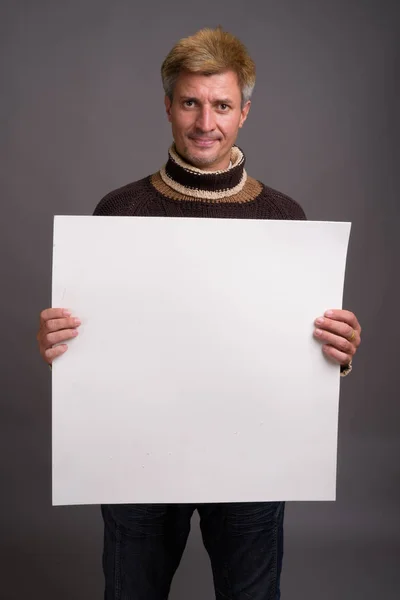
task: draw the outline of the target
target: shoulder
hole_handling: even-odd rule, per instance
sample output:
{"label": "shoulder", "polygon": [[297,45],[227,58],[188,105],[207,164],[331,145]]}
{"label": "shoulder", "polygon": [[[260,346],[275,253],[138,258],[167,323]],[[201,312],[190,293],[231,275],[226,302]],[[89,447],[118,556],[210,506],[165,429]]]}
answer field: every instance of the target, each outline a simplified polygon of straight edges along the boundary
{"label": "shoulder", "polygon": [[299,203],[292,198],[285,194],[260,182],[262,186],[262,190],[260,195],[265,202],[269,205],[273,212],[277,214],[277,218],[291,220],[306,220],[307,218],[303,209]]}
{"label": "shoulder", "polygon": [[144,177],[146,178],[130,183],[111,191],[104,196],[97,205],[93,213],[94,216],[121,216],[130,215],[135,213],[135,208],[141,205],[148,195],[149,177]]}

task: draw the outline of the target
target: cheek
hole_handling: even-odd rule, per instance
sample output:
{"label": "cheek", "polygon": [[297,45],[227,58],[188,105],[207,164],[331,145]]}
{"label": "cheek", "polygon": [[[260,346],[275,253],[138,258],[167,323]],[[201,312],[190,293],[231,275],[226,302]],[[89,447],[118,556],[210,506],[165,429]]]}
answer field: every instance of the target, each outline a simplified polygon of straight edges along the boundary
{"label": "cheek", "polygon": [[236,118],[231,120],[227,120],[221,123],[220,128],[220,129],[223,134],[225,138],[230,139],[235,138],[237,134],[239,126],[239,122]]}
{"label": "cheek", "polygon": [[239,111],[236,110],[228,116],[222,121],[221,126],[225,128],[225,130],[230,133],[228,134],[230,135],[234,134],[238,129],[240,124],[241,115],[240,115]]}
{"label": "cheek", "polygon": [[190,118],[189,118],[185,115],[174,115],[171,120],[172,124],[173,132],[174,130],[175,134],[183,136],[185,132],[189,131],[192,124]]}

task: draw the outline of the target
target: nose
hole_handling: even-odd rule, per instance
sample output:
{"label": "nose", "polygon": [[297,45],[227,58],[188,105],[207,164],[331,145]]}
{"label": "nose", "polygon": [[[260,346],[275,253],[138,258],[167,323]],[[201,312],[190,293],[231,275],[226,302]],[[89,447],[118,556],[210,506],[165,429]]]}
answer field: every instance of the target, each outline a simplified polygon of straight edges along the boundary
{"label": "nose", "polygon": [[212,108],[204,105],[198,113],[196,121],[196,126],[199,131],[203,133],[212,132],[215,128],[215,117]]}

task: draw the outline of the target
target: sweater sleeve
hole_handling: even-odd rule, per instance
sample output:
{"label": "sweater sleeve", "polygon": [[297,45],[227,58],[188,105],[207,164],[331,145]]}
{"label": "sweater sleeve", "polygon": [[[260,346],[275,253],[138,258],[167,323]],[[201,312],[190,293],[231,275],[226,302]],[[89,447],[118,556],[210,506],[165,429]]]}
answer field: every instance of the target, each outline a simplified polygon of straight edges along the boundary
{"label": "sweater sleeve", "polygon": [[307,220],[305,212],[299,203],[289,196],[279,191],[263,184],[265,197],[271,209],[271,215],[277,215],[271,217],[286,220]]}
{"label": "sweater sleeve", "polygon": [[113,204],[112,199],[113,193],[111,192],[102,198],[98,203],[95,208],[93,212],[93,216],[112,216],[114,211],[113,210]]}
{"label": "sweater sleeve", "polygon": [[307,220],[305,212],[299,203],[288,196],[282,195],[281,202],[284,210],[286,214],[286,218],[289,220]]}

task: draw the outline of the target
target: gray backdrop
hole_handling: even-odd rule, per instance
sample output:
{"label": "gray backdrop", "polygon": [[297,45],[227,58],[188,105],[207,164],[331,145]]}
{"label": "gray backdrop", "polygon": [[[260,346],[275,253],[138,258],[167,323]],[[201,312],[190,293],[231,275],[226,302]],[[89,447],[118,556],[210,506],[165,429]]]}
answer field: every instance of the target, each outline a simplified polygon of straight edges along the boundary
{"label": "gray backdrop", "polygon": [[[399,439],[398,365],[399,217],[399,0],[301,0],[237,2],[226,0],[147,2],[92,0],[19,0],[1,2],[0,27],[2,80],[0,157],[1,181],[1,313],[3,317],[1,375],[1,570],[0,597],[9,600],[26,598],[87,600],[102,598],[101,550],[102,526],[98,507],[51,507],[51,419],[50,374],[38,355],[35,337],[39,311],[50,304],[52,233],[53,214],[90,214],[98,200],[110,190],[155,171],[164,163],[171,135],[164,112],[159,67],[174,42],[204,26],[221,24],[244,40],[257,64],[258,77],[252,110],[239,142],[247,154],[249,173],[299,200],[311,220],[349,220],[353,222],[343,306],[356,312],[363,327],[363,342],[352,375],[341,383],[338,494],[336,503],[289,503],[286,521],[286,554],[283,577],[283,600],[394,599],[400,598]],[[192,534],[170,598],[202,600],[213,598],[210,569],[194,517]]]}

